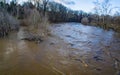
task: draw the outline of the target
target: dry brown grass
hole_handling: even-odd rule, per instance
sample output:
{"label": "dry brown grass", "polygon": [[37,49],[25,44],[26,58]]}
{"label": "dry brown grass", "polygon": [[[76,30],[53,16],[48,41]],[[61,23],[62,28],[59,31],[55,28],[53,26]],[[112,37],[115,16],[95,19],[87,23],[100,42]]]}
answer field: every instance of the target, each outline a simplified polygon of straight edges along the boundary
{"label": "dry brown grass", "polygon": [[30,15],[26,17],[28,18],[25,18],[22,22],[22,23],[24,26],[28,26],[28,31],[31,33],[38,35],[42,37],[46,37],[47,35],[49,22],[47,16],[43,16],[43,14],[39,12],[36,8],[32,9],[31,9],[29,13]]}

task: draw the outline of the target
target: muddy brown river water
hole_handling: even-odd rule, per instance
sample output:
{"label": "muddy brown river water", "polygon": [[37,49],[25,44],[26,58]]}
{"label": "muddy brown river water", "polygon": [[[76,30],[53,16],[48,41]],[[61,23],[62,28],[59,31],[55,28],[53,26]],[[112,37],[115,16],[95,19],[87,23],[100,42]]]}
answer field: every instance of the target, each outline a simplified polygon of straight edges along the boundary
{"label": "muddy brown river water", "polygon": [[80,25],[82,24],[79,23],[63,23],[59,24],[55,24],[50,27],[51,32],[52,36],[47,37],[44,41],[38,44],[34,42],[32,42],[21,40],[22,37],[24,37],[24,33],[25,27],[21,27],[19,31],[11,33],[8,37],[2,38],[0,40],[0,75],[120,75],[120,34],[115,32],[111,30],[107,31],[97,27]]}

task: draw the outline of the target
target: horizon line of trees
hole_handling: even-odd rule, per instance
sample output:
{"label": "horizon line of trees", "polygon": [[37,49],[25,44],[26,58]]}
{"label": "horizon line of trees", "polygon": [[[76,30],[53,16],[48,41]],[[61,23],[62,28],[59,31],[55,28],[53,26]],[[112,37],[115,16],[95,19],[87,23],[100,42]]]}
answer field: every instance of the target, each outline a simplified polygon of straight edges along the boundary
{"label": "horizon line of trees", "polygon": [[[103,0],[105,1],[101,3],[97,0],[96,1],[95,3],[94,1],[95,7],[95,13],[87,13],[81,10],[79,11],[75,11],[68,8],[61,4],[54,2],[52,2],[48,0],[29,0],[29,1],[24,3],[21,5],[17,3],[17,0],[12,0],[10,3],[10,4],[2,2],[0,2],[0,8],[2,8],[7,12],[15,17],[19,20],[23,20],[27,18],[32,14],[29,13],[35,9],[36,9],[36,10],[41,16],[41,18],[46,17],[47,17],[49,22],[53,23],[62,22],[79,22],[83,24],[99,26],[105,29],[112,29],[116,31],[120,31],[120,11],[117,11],[114,16],[113,14],[112,16],[109,14],[112,10],[113,8],[111,7],[110,0]],[[34,1],[34,5],[33,3]]]}

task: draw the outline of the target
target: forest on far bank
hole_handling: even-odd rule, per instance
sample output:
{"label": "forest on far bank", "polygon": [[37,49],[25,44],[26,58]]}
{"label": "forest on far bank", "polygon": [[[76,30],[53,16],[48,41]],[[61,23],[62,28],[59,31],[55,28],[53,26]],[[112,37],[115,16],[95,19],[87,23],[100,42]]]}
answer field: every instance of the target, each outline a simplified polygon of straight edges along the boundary
{"label": "forest on far bank", "polygon": [[100,27],[108,30],[111,29],[117,32],[120,32],[120,11],[117,10],[114,14],[115,15],[111,15],[112,10],[116,9],[120,9],[119,7],[111,7],[110,0],[105,0],[101,3],[97,0],[94,2],[93,2],[95,6],[94,11],[94,13],[87,13],[81,10],[79,11],[75,11],[68,8],[61,4],[57,3],[53,1],[45,0],[31,0],[22,4],[18,4],[17,0],[13,0],[9,3],[6,3],[5,0],[4,0],[0,2],[0,37],[7,35],[8,35],[8,32],[14,30],[18,30],[20,26],[28,26],[28,29],[30,25],[33,28],[40,28],[44,30],[45,29],[46,31],[46,27],[50,24],[48,23],[53,23],[70,22],[77,22],[81,23],[85,25],[91,25],[98,26]]}

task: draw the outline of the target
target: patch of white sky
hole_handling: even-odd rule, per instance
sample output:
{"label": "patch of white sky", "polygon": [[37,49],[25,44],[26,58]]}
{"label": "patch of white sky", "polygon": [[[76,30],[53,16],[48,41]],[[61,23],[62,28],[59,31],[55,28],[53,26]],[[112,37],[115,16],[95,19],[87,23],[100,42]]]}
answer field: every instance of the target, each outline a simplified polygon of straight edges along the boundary
{"label": "patch of white sky", "polygon": [[[55,0],[54,1],[60,3],[68,7],[69,8],[73,9],[74,10],[82,10],[86,12],[92,12],[94,7],[94,6],[93,2],[97,0]],[[112,7],[120,7],[120,0],[111,0]],[[65,1],[68,2],[66,1],[71,1],[75,3],[73,4],[65,4]],[[29,0],[18,0],[19,3],[22,3],[27,1]],[[98,0],[102,2],[104,0]],[[52,1],[53,1],[53,0],[50,0]],[[10,0],[8,0],[8,1],[9,1]]]}

